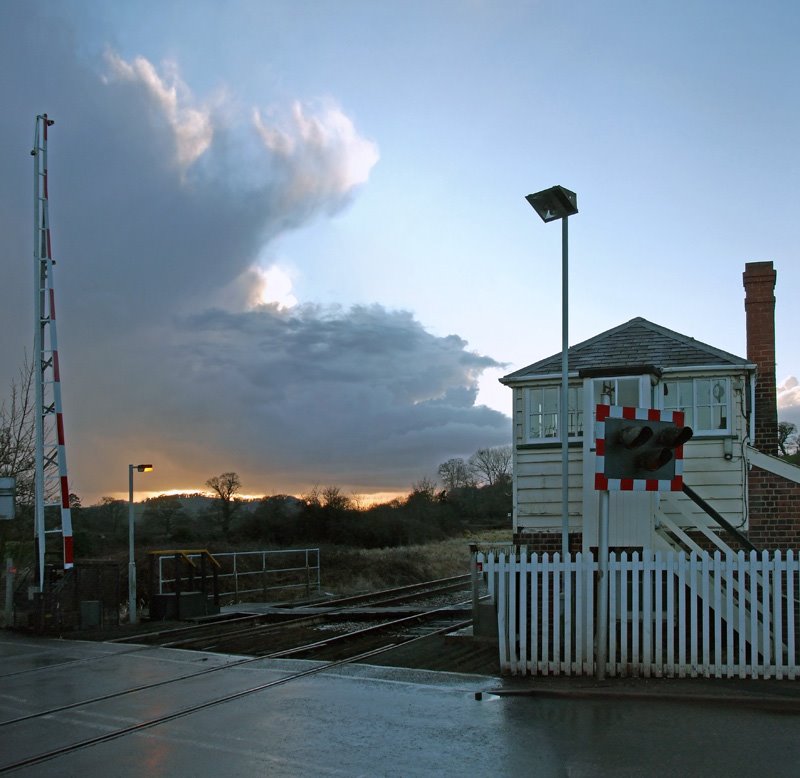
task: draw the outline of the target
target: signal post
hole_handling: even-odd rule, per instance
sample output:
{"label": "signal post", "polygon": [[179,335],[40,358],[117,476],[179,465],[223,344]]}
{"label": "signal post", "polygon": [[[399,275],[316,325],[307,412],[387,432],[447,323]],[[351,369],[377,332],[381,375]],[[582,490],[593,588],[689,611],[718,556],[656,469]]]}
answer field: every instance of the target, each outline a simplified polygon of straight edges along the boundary
{"label": "signal post", "polygon": [[609,490],[630,491],[681,491],[683,487],[683,446],[693,435],[692,429],[684,425],[684,412],[598,404],[596,408],[596,448],[595,489],[600,492],[599,501],[598,560],[599,564],[598,597],[598,616],[595,651],[596,675],[599,681],[605,678],[608,641],[608,569],[609,547]]}

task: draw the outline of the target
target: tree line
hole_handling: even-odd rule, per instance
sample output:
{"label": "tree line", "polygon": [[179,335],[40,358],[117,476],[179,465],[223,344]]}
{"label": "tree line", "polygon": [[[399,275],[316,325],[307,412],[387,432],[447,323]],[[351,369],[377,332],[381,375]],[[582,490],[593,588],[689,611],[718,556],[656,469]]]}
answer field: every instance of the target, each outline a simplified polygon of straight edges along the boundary
{"label": "tree line", "polygon": [[[472,476],[464,482],[444,480],[441,485],[427,476],[413,484],[410,493],[387,502],[365,506],[359,495],[349,495],[337,486],[315,486],[301,496],[278,494],[247,500],[240,497],[241,481],[236,472],[227,472],[206,481],[209,492],[184,495],[161,495],[145,500],[137,506],[137,543],[148,546],[213,544],[215,548],[245,545],[260,545],[284,547],[332,544],[372,548],[424,543],[451,537],[472,529],[491,527],[507,528],[511,509],[511,475],[506,471],[505,475]],[[76,547],[92,554],[108,553],[126,543],[128,506],[125,500],[104,497],[95,505],[83,508],[79,503],[72,509]],[[445,473],[453,465],[450,459],[438,469]]]}
{"label": "tree line", "polygon": [[[243,500],[240,495],[242,483],[237,473],[229,471],[206,480],[207,494],[156,496],[136,506],[137,547],[194,544],[259,544],[284,546],[333,543],[367,547],[387,547],[440,540],[473,528],[491,526],[507,528],[511,509],[511,446],[480,449],[467,459],[449,459],[437,468],[438,481],[426,476],[412,486],[409,494],[386,503],[366,506],[358,495],[347,495],[338,486],[314,487],[299,497],[282,494],[266,496],[258,500]],[[0,475],[16,478],[16,520],[0,522],[0,560],[9,549],[18,560],[32,553],[35,453],[33,365],[27,358],[0,405]],[[83,558],[119,553],[127,548],[128,502],[105,495],[95,505],[84,506],[78,494],[70,494],[76,552]]]}

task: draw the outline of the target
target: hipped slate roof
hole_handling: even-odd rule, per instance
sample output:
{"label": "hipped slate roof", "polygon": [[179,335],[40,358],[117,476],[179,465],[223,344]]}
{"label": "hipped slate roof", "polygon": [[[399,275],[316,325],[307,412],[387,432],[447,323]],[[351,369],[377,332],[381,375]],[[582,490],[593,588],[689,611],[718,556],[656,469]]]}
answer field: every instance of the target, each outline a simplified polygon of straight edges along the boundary
{"label": "hipped slate roof", "polygon": [[[620,368],[650,365],[657,369],[680,367],[715,366],[725,367],[750,365],[750,361],[638,317],[569,348],[568,353],[570,372],[608,367]],[[513,383],[525,378],[561,372],[561,352],[500,378],[501,383]]]}

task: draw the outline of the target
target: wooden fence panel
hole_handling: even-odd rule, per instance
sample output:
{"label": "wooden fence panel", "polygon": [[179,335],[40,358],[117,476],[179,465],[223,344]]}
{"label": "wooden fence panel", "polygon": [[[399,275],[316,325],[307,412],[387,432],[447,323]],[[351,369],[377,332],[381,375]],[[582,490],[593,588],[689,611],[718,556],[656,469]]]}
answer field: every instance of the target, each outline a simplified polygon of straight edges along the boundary
{"label": "wooden fence panel", "polygon": [[[608,567],[609,617],[607,675],[746,677],[796,678],[799,664],[797,638],[800,601],[800,560],[794,551],[727,555],[715,553],[656,553],[610,554]],[[594,672],[595,607],[598,564],[590,555],[562,556],[512,551],[477,555],[498,614],[498,643],[501,671],[516,674],[589,674]]]}

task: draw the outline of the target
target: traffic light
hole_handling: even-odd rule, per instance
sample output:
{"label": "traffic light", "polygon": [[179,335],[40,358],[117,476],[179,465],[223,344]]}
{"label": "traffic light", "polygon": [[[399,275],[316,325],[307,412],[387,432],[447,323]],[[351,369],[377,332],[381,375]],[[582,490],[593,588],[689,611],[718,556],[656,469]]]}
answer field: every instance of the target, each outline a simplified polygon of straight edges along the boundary
{"label": "traffic light", "polygon": [[691,428],[683,425],[684,413],[614,406],[598,405],[596,439],[597,448],[596,489],[661,491],[678,490],[682,487],[682,447],[693,435]]}

